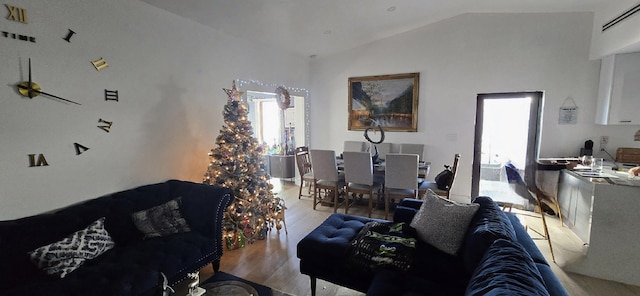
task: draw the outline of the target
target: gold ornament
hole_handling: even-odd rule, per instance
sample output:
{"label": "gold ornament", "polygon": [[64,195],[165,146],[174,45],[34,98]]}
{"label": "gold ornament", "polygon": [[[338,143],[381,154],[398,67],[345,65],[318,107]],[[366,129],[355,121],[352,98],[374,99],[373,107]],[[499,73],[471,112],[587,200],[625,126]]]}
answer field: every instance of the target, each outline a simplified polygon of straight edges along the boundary
{"label": "gold ornament", "polygon": [[235,80],[234,80],[232,85],[232,89],[228,89],[224,88],[223,89],[227,94],[228,95],[230,100],[232,100],[239,101],[241,96],[245,93],[238,90],[237,91]]}

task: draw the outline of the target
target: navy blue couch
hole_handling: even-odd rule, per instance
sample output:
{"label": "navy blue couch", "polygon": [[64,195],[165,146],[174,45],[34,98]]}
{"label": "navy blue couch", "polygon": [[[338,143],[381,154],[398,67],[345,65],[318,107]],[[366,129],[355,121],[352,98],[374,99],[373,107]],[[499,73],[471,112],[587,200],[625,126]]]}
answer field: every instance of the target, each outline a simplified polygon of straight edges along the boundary
{"label": "navy blue couch", "polygon": [[[0,221],[0,291],[0,295],[158,295],[161,273],[165,274],[170,284],[174,284],[186,278],[187,273],[196,271],[212,262],[217,270],[222,253],[222,225],[223,213],[233,198],[232,190],[219,187],[177,180],[170,180],[162,183],[148,185],[89,200],[50,212],[10,221]],[[45,274],[30,261],[27,252],[44,245],[57,241],[86,226],[101,217],[105,217],[105,227],[115,242],[115,247],[96,258],[85,262],[81,267],[62,278]],[[132,221],[131,214],[169,201],[181,196],[181,212],[192,231],[160,237],[145,239]]]}
{"label": "navy blue couch", "polygon": [[[315,295],[316,279],[321,279],[371,295],[569,295],[566,291],[533,241],[515,215],[503,212],[489,197],[479,197],[473,200],[481,206],[469,225],[463,245],[457,255],[449,255],[418,239],[413,261],[409,270],[405,272],[389,269],[363,270],[350,264],[348,256],[350,242],[368,221],[385,221],[350,215],[333,214],[298,243],[297,248],[301,273],[309,275],[311,279],[312,294]],[[410,223],[423,201],[418,200],[405,199],[397,207],[394,214],[394,222],[403,222]]]}

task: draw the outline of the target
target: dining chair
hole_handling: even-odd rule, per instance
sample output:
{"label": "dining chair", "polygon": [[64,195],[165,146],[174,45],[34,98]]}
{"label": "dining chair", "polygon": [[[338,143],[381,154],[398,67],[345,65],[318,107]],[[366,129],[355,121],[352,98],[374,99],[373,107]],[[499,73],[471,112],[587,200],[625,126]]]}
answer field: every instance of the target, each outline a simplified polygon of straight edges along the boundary
{"label": "dining chair", "polygon": [[340,191],[344,188],[345,184],[344,174],[339,172],[337,167],[335,151],[331,150],[323,150],[311,149],[310,152],[314,176],[314,196],[313,209],[315,210],[317,204],[322,200],[318,201],[319,194],[321,189],[333,191],[334,197],[334,213],[337,212],[338,203]]}
{"label": "dining chair", "polygon": [[378,151],[378,158],[382,160],[386,159],[386,156],[387,154],[392,152],[392,148],[391,143],[382,143],[378,144],[375,144],[376,147]]}
{"label": "dining chair", "polygon": [[392,197],[401,199],[408,198],[416,198],[418,189],[418,168],[419,156],[415,154],[410,154],[388,153],[385,162],[385,182],[384,186],[385,198],[385,219],[388,219],[389,209],[389,204]]}
{"label": "dining chair", "polygon": [[343,146],[343,152],[352,151],[359,152],[366,151],[367,146],[365,142],[361,141],[344,141]]}
{"label": "dining chair", "polygon": [[404,154],[417,154],[419,157],[419,161],[423,161],[424,144],[413,144],[403,143],[401,144],[400,145],[400,149],[399,153]]}
{"label": "dining chair", "polygon": [[450,200],[450,194],[452,186],[456,177],[460,158],[462,156],[459,154],[455,154],[453,164],[451,168],[452,175],[445,189],[440,189],[435,181],[425,181],[420,184],[419,189],[419,196],[423,196],[427,189],[431,189],[435,193],[440,196],[443,196]]}
{"label": "dining chair", "polygon": [[309,150],[307,146],[301,146],[295,148],[296,163],[300,177],[300,182],[299,193],[298,198],[300,199],[302,195],[302,191],[305,181],[308,185],[308,194],[311,195],[311,188],[314,181],[314,177],[312,169],[310,156],[309,154]]}
{"label": "dining chair", "polygon": [[345,194],[345,214],[348,214],[349,206],[349,200],[348,202],[349,193],[353,193],[355,202],[355,194],[369,195],[368,208],[368,217],[371,217],[373,207],[374,191],[379,196],[381,188],[381,184],[374,181],[373,166],[372,159],[369,152],[343,152],[345,180],[346,185]]}
{"label": "dining chair", "polygon": [[[513,191],[531,203],[532,203],[539,209],[540,217],[542,221],[543,228],[542,233],[534,228],[526,227],[542,236],[542,238],[548,241],[549,247],[553,262],[556,262],[548,229],[546,222],[545,213],[542,209],[542,199],[546,197],[544,193],[536,186],[530,186],[525,182],[515,166],[509,162],[503,167],[505,167],[507,179]],[[509,211],[511,210],[509,206]]]}

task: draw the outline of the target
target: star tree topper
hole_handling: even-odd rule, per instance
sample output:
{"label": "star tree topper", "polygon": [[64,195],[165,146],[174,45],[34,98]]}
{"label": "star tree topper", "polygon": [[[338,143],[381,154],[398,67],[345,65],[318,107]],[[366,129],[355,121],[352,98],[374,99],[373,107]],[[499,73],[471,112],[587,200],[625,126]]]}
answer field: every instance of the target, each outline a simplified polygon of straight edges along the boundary
{"label": "star tree topper", "polygon": [[224,88],[223,89],[227,94],[228,95],[230,100],[232,100],[239,101],[241,96],[245,93],[244,92],[237,90],[235,80],[234,80],[232,85],[232,89],[228,89]]}

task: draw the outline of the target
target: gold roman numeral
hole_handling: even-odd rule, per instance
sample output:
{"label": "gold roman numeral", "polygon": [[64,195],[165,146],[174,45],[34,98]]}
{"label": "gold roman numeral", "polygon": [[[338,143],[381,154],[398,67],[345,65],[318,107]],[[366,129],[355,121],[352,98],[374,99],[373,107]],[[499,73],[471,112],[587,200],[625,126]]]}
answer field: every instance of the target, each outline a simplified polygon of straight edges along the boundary
{"label": "gold roman numeral", "polygon": [[36,167],[47,166],[49,165],[46,160],[45,156],[42,154],[28,154],[29,163],[29,167]]}
{"label": "gold roman numeral", "polygon": [[86,151],[91,149],[78,143],[74,143],[75,151],[76,151],[76,155],[79,155]]}
{"label": "gold roman numeral", "polygon": [[15,21],[23,23],[28,23],[27,18],[27,11],[23,8],[18,7],[7,4],[5,4],[5,5],[8,10],[9,14],[6,19],[10,20]]}
{"label": "gold roman numeral", "polygon": [[92,61],[93,66],[95,67],[97,71],[99,71],[109,66],[105,59],[101,57],[101,58],[95,61]]}
{"label": "gold roman numeral", "polygon": [[112,121],[106,121],[102,119],[99,119],[99,123],[104,125],[102,125],[96,126],[99,128],[108,133],[110,132],[110,129],[113,123]]}

